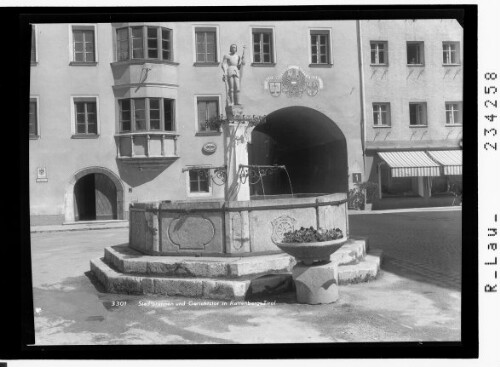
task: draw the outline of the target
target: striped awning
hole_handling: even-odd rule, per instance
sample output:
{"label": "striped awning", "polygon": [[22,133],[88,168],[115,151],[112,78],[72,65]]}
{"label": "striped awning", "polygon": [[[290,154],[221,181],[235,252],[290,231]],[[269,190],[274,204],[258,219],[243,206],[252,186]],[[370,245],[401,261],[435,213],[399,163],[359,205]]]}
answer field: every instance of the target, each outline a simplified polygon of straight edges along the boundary
{"label": "striped awning", "polygon": [[379,157],[387,163],[391,169],[391,173],[392,177],[409,177],[432,176],[440,176],[440,165],[434,161],[423,151],[399,151],[397,152],[378,152]]}
{"label": "striped awning", "polygon": [[442,165],[444,171],[444,175],[462,175],[462,163],[463,159],[461,150],[449,150],[445,151],[427,151],[431,158]]}

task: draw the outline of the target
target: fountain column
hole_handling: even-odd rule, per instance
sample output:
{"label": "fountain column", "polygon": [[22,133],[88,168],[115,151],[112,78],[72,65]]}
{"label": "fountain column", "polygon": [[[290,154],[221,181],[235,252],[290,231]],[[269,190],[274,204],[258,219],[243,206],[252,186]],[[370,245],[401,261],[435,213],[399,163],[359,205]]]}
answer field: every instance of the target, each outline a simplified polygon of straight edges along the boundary
{"label": "fountain column", "polygon": [[243,106],[239,105],[234,105],[226,107],[226,115],[229,123],[223,125],[225,140],[225,163],[227,167],[227,182],[225,190],[225,201],[246,201],[250,200],[250,187],[247,170],[239,167],[248,165],[248,145],[251,141],[251,134],[254,127],[249,125],[249,121],[244,120],[243,110]]}

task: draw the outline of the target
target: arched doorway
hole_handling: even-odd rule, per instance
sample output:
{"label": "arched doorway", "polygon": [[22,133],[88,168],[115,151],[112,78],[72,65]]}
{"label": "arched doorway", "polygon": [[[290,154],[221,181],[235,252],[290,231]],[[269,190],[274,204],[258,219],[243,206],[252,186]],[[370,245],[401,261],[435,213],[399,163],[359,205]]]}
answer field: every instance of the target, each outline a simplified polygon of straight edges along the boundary
{"label": "arched doorway", "polygon": [[[281,109],[268,115],[265,123],[256,127],[252,133],[252,142],[249,146],[249,165],[285,165],[290,176],[294,193],[332,193],[348,191],[348,172],[347,147],[344,134],[334,122],[323,114],[311,108],[295,106]],[[286,173],[282,172],[262,178],[263,185],[251,185],[251,195],[260,195],[264,194],[271,195],[290,194],[290,189]]]}
{"label": "arched doorway", "polygon": [[107,169],[100,167],[90,167],[77,172],[69,183],[66,193],[65,216],[66,222],[81,221],[104,220],[117,220],[124,218],[123,209],[123,186],[119,179],[114,173]]}

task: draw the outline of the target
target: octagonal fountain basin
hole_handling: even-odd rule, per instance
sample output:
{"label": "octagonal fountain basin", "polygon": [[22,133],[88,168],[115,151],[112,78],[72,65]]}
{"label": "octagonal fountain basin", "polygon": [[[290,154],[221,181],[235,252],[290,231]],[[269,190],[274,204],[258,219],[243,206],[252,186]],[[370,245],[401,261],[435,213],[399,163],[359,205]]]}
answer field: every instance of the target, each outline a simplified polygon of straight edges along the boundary
{"label": "octagonal fountain basin", "polygon": [[135,203],[130,206],[130,236],[129,247],[148,255],[211,256],[248,256],[283,253],[276,245],[282,242],[283,234],[301,227],[328,228],[339,228],[345,237],[349,238],[348,227],[347,193],[334,193],[332,194],[301,194],[252,198],[247,201],[201,200],[189,200],[165,202]]}
{"label": "octagonal fountain basin", "polygon": [[339,249],[348,239],[344,237],[342,238],[328,241],[303,243],[277,243],[276,245],[283,251],[290,255],[294,256],[298,261],[302,261],[306,265],[313,265],[314,262],[326,262],[330,261],[330,255]]}

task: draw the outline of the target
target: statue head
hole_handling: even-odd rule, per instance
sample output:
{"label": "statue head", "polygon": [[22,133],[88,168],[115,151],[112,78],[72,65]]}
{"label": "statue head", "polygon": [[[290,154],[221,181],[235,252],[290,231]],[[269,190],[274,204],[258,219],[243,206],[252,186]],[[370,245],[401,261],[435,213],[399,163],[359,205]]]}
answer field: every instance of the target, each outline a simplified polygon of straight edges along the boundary
{"label": "statue head", "polygon": [[237,45],[235,44],[231,44],[230,47],[230,52],[233,53],[237,52]]}

